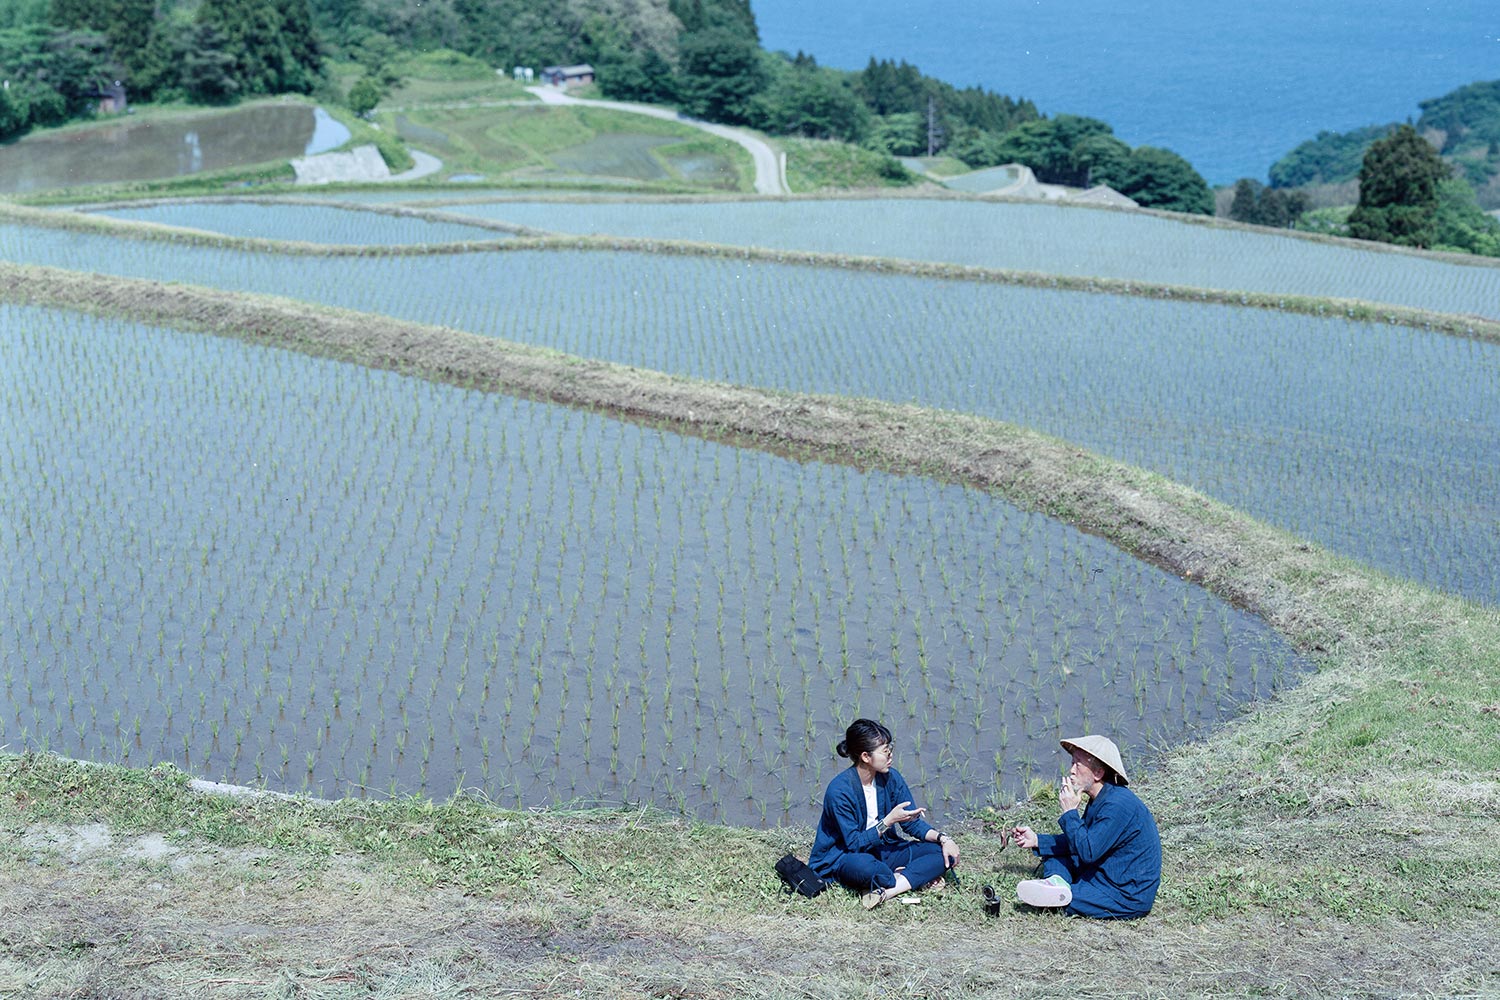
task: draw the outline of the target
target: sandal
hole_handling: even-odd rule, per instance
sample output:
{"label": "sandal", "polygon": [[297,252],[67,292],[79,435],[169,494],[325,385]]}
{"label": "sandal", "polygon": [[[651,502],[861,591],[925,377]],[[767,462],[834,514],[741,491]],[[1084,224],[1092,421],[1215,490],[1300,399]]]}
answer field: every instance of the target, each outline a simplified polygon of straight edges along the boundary
{"label": "sandal", "polygon": [[893,900],[905,905],[920,905],[922,901],[921,897],[916,895],[910,891],[899,895],[888,897],[884,895],[884,890],[875,890],[860,896],[860,902],[864,909],[873,910],[886,901]]}

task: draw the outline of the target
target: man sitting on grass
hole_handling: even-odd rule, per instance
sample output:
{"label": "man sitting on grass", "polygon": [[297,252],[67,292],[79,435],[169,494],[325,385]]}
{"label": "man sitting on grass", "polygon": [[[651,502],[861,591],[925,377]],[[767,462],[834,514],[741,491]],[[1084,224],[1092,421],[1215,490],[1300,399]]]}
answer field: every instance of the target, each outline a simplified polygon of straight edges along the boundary
{"label": "man sitting on grass", "polygon": [[[1016,888],[1019,901],[1035,907],[1058,908],[1075,915],[1110,919],[1139,918],[1150,912],[1160,883],[1161,851],[1157,827],[1151,812],[1129,788],[1116,743],[1101,735],[1059,741],[1071,753],[1072,762],[1059,794],[1061,834],[1039,836],[1030,827],[1018,826],[1010,832],[1013,844],[1035,850],[1043,859],[1043,878],[1022,881]],[[1079,813],[1080,794],[1090,798],[1086,812]]]}

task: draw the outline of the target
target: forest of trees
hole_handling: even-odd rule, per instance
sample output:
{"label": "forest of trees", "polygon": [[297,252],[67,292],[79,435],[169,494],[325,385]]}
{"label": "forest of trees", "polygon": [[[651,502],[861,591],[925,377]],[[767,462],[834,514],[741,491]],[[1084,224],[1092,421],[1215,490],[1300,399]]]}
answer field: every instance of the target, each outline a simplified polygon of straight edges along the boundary
{"label": "forest of trees", "polygon": [[1402,125],[1371,145],[1364,155],[1359,176],[1360,201],[1348,218],[1349,234],[1357,238],[1425,248],[1449,249],[1500,257],[1500,223],[1480,211],[1471,186],[1462,178],[1454,177],[1452,168],[1412,125]]}
{"label": "forest of trees", "polygon": [[[1500,80],[1468,84],[1440,97],[1420,102],[1421,115],[1413,125],[1416,132],[1428,139],[1472,186],[1483,187],[1500,172]],[[1315,138],[1300,144],[1270,167],[1269,178],[1274,187],[1287,187],[1354,180],[1362,169],[1363,157],[1372,144],[1390,135],[1397,123],[1364,127],[1344,133],[1323,131]]]}
{"label": "forest of trees", "polygon": [[0,16],[0,69],[9,83],[0,92],[0,138],[88,114],[103,87],[122,79],[134,101],[177,100],[211,104],[283,92],[311,93],[327,84],[322,65],[328,56],[365,64],[367,76],[343,99],[365,111],[396,78],[389,68],[404,53],[448,48],[501,68],[591,62],[605,96],[675,105],[691,116],[783,134],[853,142],[890,157],[943,152],[976,168],[1014,161],[1029,165],[1043,182],[1111,185],[1146,206],[1211,214],[1213,196],[1197,172],[1177,154],[1149,147],[1129,148],[1102,121],[1066,115],[1044,118],[1030,101],[930,78],[908,63],[873,60],[860,72],[822,68],[812,56],[775,54],[763,51],[749,0],[560,0],[543,6],[527,0],[307,0],[12,0]]}
{"label": "forest of trees", "polygon": [[34,127],[53,125],[91,113],[101,89],[122,80],[134,101],[181,99],[210,105],[265,94],[312,91],[320,80],[321,53],[306,0],[199,0],[189,8],[157,0],[20,0],[0,24],[0,140]]}

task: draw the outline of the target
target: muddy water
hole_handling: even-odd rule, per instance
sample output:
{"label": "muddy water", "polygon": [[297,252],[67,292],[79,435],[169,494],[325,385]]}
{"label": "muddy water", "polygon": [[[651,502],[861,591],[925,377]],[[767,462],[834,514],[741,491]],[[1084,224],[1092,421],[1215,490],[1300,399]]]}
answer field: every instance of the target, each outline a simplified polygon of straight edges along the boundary
{"label": "muddy water", "polygon": [[96,127],[30,136],[8,146],[0,146],[0,192],[13,193],[124,181],[161,179],[312,154],[333,148],[348,140],[349,131],[324,112],[298,103],[237,109],[169,119],[121,118]]}

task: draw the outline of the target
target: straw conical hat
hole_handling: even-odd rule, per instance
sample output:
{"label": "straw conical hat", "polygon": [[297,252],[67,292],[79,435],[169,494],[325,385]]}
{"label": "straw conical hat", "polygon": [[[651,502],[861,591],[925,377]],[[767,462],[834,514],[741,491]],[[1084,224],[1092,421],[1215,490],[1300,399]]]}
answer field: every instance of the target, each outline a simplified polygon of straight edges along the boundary
{"label": "straw conical hat", "polygon": [[1114,771],[1120,785],[1127,785],[1128,781],[1117,746],[1113,741],[1101,735],[1089,735],[1081,737],[1061,740],[1060,745],[1069,751],[1080,750],[1093,756]]}

